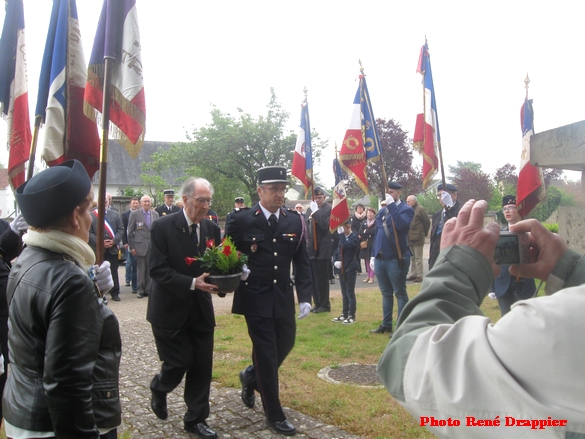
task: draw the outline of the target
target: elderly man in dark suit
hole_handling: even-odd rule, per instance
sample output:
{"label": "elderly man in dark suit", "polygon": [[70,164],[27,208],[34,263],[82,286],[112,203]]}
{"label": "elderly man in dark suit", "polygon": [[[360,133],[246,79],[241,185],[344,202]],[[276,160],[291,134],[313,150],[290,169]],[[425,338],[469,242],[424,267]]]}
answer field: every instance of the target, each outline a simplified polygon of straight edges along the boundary
{"label": "elderly man in dark suit", "polygon": [[457,187],[452,184],[446,184],[446,188],[443,188],[443,184],[439,184],[437,191],[437,196],[442,206],[441,209],[433,214],[430,239],[429,262],[428,260],[429,270],[432,268],[440,252],[440,245],[443,225],[450,219],[457,216],[462,205],[457,199],[458,192]]}
{"label": "elderly man in dark suit", "polygon": [[295,280],[300,310],[299,319],[309,314],[312,289],[309,262],[306,251],[303,223],[298,211],[283,209],[287,182],[285,167],[272,166],[259,169],[257,191],[261,201],[249,209],[234,210],[230,215],[226,227],[226,234],[232,237],[237,248],[248,256],[248,267],[251,271],[248,280],[241,282],[235,293],[232,312],[245,316],[253,346],[252,357],[254,364],[240,372],[239,378],[242,384],[242,400],[247,407],[252,408],[255,403],[255,389],[260,392],[263,407],[269,426],[279,434],[294,435],[297,429],[286,419],[279,400],[278,369],[294,345],[296,330],[293,282],[290,277],[291,261],[295,264]]}
{"label": "elderly man in dark suit", "polygon": [[186,374],[184,397],[187,409],[184,419],[184,429],[197,435],[201,438],[217,438],[216,433],[207,426],[206,420],[210,413],[209,398],[212,373],[213,343],[215,321],[211,293],[217,293],[216,286],[204,282],[209,273],[204,273],[200,261],[186,260],[203,255],[208,240],[213,240],[216,246],[220,244],[220,228],[210,220],[206,219],[206,213],[212,201],[213,188],[207,180],[199,178],[189,178],[181,189],[184,209],[180,212],[162,217],[153,223],[149,253],[150,275],[152,279],[152,289],[148,304],[147,319],[151,324],[159,356],[163,362],[161,370],[152,380],[150,386],[152,393],[151,408],[160,419],[167,418],[166,394],[174,390]]}
{"label": "elderly man in dark suit", "polygon": [[[107,192],[105,203],[104,228],[104,248],[103,261],[110,261],[110,267],[114,284],[114,286],[110,291],[111,296],[113,301],[120,301],[119,293],[120,293],[118,269],[119,268],[118,253],[119,249],[122,244],[122,240],[125,233],[125,229],[118,211],[112,209],[110,205],[112,197]],[[96,253],[97,225],[97,217],[98,213],[97,209],[92,212],[92,222],[89,233],[89,244]]]}
{"label": "elderly man in dark suit", "polygon": [[151,200],[149,196],[145,195],[139,200],[142,207],[130,213],[127,233],[129,249],[136,258],[137,264],[137,282],[138,292],[137,297],[142,298],[149,295],[151,284],[151,278],[149,274],[149,268],[147,254],[151,237],[150,232],[154,221],[159,218],[158,213],[151,208]]}

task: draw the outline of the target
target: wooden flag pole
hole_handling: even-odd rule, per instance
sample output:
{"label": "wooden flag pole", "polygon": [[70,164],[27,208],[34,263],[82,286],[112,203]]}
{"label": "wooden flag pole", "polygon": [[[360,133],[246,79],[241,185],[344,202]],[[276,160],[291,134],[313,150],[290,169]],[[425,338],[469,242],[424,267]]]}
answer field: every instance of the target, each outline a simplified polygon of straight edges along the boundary
{"label": "wooden flag pole", "polygon": [[[96,244],[96,262],[99,266],[103,262],[104,248],[104,240],[105,234],[104,230],[105,210],[108,153],[109,131],[110,108],[112,67],[115,59],[109,57],[105,57],[105,66],[103,90],[102,117],[102,133],[100,157],[100,170],[99,177],[98,202],[97,231]],[[117,275],[116,272],[111,275]]]}

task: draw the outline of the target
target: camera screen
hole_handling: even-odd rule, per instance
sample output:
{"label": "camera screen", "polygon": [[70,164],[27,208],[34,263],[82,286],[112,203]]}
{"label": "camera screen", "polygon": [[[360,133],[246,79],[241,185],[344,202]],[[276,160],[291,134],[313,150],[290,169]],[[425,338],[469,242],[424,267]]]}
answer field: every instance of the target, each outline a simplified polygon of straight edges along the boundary
{"label": "camera screen", "polygon": [[520,263],[520,258],[518,240],[518,235],[500,235],[498,243],[495,250],[494,259],[496,264],[503,264],[507,265],[518,264]]}

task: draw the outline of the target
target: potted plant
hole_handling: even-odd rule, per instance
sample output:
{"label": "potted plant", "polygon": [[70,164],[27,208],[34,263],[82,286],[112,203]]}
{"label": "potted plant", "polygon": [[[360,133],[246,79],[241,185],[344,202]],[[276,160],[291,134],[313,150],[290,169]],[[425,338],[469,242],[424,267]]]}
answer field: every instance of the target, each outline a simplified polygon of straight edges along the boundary
{"label": "potted plant", "polygon": [[242,273],[247,261],[247,255],[237,250],[233,242],[230,237],[225,237],[219,246],[215,246],[214,241],[211,239],[206,242],[206,249],[203,255],[199,258],[186,258],[187,265],[198,259],[201,263],[204,270],[211,274],[206,278],[206,282],[219,286],[218,287],[220,297],[225,297],[226,293],[231,293],[238,287]]}

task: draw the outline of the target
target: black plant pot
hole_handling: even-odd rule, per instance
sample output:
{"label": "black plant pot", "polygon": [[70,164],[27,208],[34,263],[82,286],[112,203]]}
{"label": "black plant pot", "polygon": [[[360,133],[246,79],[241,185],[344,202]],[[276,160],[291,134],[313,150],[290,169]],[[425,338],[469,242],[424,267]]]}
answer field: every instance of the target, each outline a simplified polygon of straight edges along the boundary
{"label": "black plant pot", "polygon": [[208,283],[218,286],[219,296],[224,298],[227,293],[232,293],[239,287],[240,279],[242,272],[226,275],[210,275],[204,280]]}

